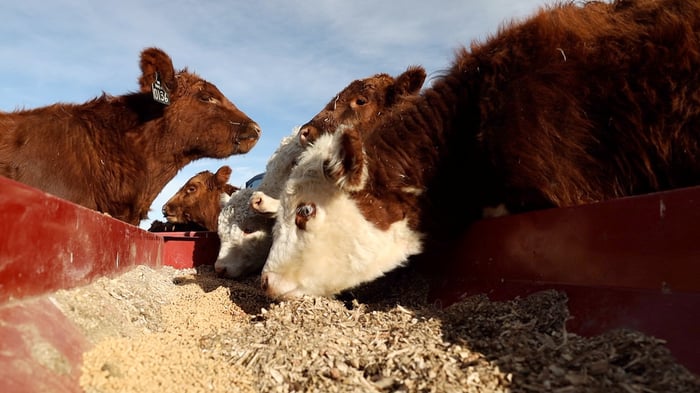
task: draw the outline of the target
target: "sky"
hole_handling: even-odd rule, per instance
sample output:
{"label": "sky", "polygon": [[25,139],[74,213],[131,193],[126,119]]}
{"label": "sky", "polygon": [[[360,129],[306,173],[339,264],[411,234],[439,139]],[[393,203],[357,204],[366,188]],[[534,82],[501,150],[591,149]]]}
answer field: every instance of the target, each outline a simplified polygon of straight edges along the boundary
{"label": "sky", "polygon": [[428,74],[424,87],[429,87],[432,79],[450,66],[456,49],[495,35],[503,24],[530,15],[552,0],[405,0],[399,1],[359,0],[303,0],[256,1],[172,0],[166,1],[122,0],[118,2],[78,0],[25,0],[1,2],[0,9],[3,21],[0,27],[0,112],[40,107],[58,102],[81,103],[105,93],[116,96],[138,91],[139,54],[145,47],[158,46],[170,55],[177,70],[186,68],[213,83],[238,107],[262,127],[262,138],[249,153],[222,159],[199,159],[185,166],[154,200],[148,218],[139,225],[146,229],[154,219],[161,219],[161,207],[190,177],[203,170],[215,171],[223,164],[234,169],[229,183],[242,187],[249,178],[264,171],[268,158],[295,126],[304,124],[323,108],[327,102],[352,81],[382,72],[397,76],[411,65],[422,65]]}

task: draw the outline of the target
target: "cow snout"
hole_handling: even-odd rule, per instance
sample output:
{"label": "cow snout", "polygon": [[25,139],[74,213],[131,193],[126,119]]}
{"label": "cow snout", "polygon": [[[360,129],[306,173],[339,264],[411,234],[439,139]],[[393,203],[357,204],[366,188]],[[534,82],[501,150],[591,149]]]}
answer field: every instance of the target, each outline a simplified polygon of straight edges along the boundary
{"label": "cow snout", "polygon": [[215,264],[214,269],[215,270],[215,274],[219,277],[224,277],[226,274],[226,270],[227,270],[225,266],[222,266]]}
{"label": "cow snout", "polygon": [[299,141],[302,146],[306,146],[313,142],[318,136],[318,129],[312,125],[308,124],[301,127],[299,131]]}
{"label": "cow snout", "polygon": [[267,296],[273,299],[279,300],[297,298],[303,296],[304,293],[299,288],[296,283],[294,283],[285,278],[281,275],[270,271],[261,273],[261,288]]}
{"label": "cow snout", "polygon": [[166,218],[173,215],[172,213],[171,215],[170,209],[168,204],[163,205],[163,206],[161,211],[163,216]]}
{"label": "cow snout", "polygon": [[260,127],[257,123],[253,122],[248,124],[248,130],[252,138],[258,139],[261,135],[262,131]]}
{"label": "cow snout", "polygon": [[[236,148],[235,154],[244,154],[248,152],[255,146],[261,135],[262,131],[259,125],[255,122],[251,122],[246,124],[244,128],[237,132],[236,136],[234,141]],[[232,123],[232,124],[240,126],[240,123]]]}
{"label": "cow snout", "polygon": [[261,277],[261,288],[266,294],[269,288],[269,276],[267,273],[263,273]]}

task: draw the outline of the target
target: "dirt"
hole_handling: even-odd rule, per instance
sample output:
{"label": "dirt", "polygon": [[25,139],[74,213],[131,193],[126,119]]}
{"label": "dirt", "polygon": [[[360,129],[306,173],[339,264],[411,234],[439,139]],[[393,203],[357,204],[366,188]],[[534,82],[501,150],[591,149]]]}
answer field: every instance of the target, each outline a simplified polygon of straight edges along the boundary
{"label": "dirt", "polygon": [[581,337],[564,329],[568,314],[565,294],[549,290],[506,302],[491,301],[484,296],[472,296],[444,309],[427,302],[427,283],[408,271],[401,271],[335,299],[306,297],[295,301],[271,302],[260,290],[257,276],[240,281],[216,278],[210,266],[181,270],[166,267],[156,270],[140,266],[114,279],[101,278],[89,286],[53,293],[53,297],[70,319],[76,323],[95,346],[84,355],[80,385],[88,392],[361,392],[700,392],[700,378],[674,361],[663,341],[631,330],[615,330],[596,337]]}

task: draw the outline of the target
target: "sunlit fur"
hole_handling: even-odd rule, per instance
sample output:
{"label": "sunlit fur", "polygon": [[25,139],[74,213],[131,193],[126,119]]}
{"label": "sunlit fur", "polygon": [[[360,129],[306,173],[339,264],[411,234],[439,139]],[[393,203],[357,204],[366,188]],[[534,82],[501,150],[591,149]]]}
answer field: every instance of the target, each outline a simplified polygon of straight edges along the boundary
{"label": "sunlit fur", "polygon": [[[284,216],[278,216],[274,229],[274,242],[263,271],[269,286],[268,294],[273,297],[290,297],[304,294],[329,296],[343,289],[374,279],[395,268],[409,256],[421,252],[420,234],[409,228],[406,221],[396,221],[386,230],[379,229],[366,219],[353,200],[335,184],[335,180],[324,177],[323,163],[330,159],[329,151],[337,150],[333,145],[339,142],[341,133],[321,135],[314,145],[302,154],[299,164],[294,169],[280,200]],[[316,206],[316,216],[307,223],[305,231],[298,229],[294,224],[296,205],[312,200]]]}
{"label": "sunlit fur", "polygon": [[[271,296],[327,293],[361,283],[380,270],[403,264],[410,251],[430,251],[455,243],[468,227],[495,206],[504,206],[503,212],[515,213],[549,207],[570,206],[668,189],[700,184],[700,2],[683,0],[620,0],[611,4],[567,2],[543,8],[527,19],[504,24],[497,34],[458,50],[451,66],[417,97],[410,98],[375,123],[344,130],[315,150],[304,167],[295,170],[278,211],[273,250],[264,269],[263,286]],[[294,213],[299,203],[318,205],[317,216],[308,220],[304,233],[294,226]],[[396,234],[410,233],[423,242],[406,247],[405,236],[391,243]],[[371,266],[379,260],[382,267]]]}

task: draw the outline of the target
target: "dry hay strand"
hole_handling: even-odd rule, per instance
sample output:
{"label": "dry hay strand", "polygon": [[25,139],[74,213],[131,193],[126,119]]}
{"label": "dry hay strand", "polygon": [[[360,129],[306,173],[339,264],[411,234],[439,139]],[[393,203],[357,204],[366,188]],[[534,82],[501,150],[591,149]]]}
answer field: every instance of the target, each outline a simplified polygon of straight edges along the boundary
{"label": "dry hay strand", "polygon": [[292,301],[272,302],[261,293],[257,276],[240,281],[218,279],[208,265],[198,271],[140,267],[114,279],[102,279],[89,286],[55,293],[54,298],[96,346],[84,355],[82,385],[86,392],[151,391],[213,392],[248,391],[271,392],[574,392],[586,391],[629,392],[700,392],[700,379],[675,362],[662,341],[633,331],[618,330],[587,339],[565,331],[568,314],[565,294],[549,290],[504,302],[491,301],[484,296],[472,296],[443,309],[427,302],[427,283],[406,269],[332,299],[307,297]]}

